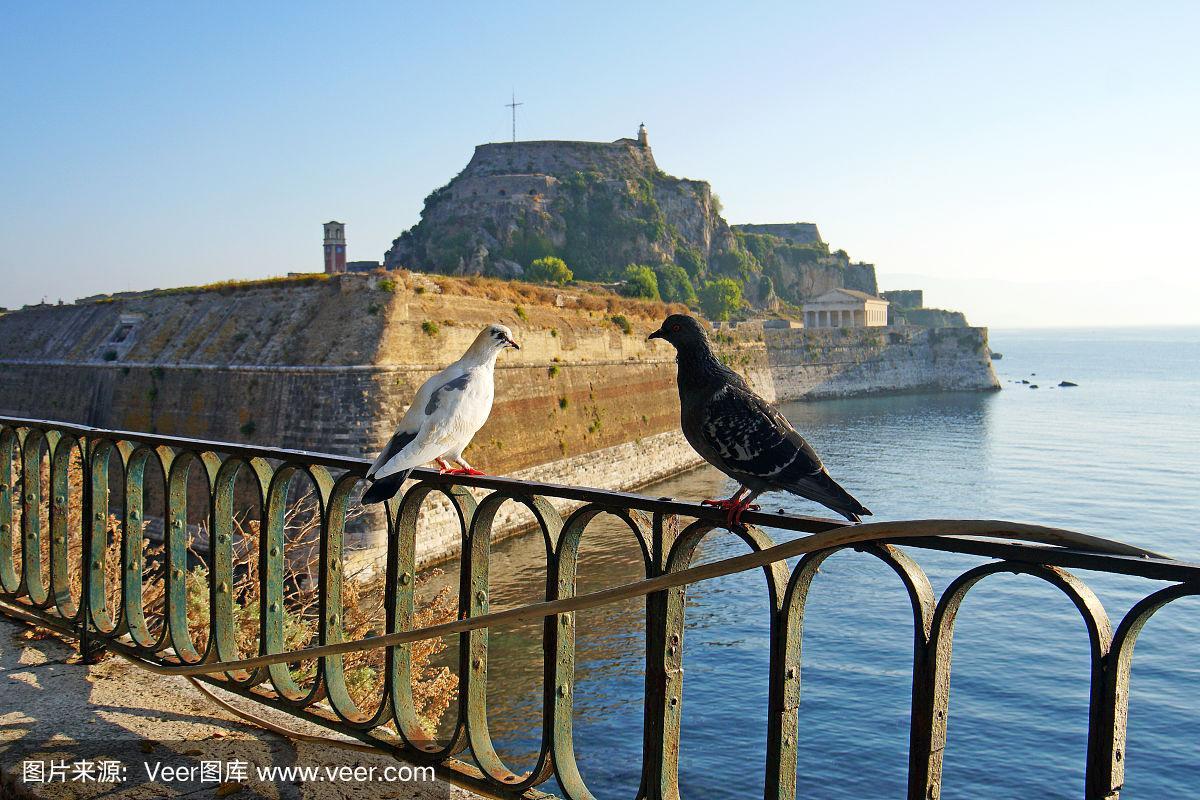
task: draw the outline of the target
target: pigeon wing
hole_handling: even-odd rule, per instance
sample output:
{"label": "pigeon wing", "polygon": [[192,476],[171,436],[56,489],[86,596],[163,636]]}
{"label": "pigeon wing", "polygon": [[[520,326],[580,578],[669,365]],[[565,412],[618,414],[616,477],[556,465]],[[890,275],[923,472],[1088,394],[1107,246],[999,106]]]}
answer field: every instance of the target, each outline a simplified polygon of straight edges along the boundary
{"label": "pigeon wing", "polygon": [[717,391],[706,406],[699,432],[710,453],[701,453],[713,464],[752,489],[785,490],[822,504],[854,522],[872,513],[829,476],[816,452],[776,409],[747,388],[729,383]]}
{"label": "pigeon wing", "polygon": [[716,392],[705,405],[697,429],[705,446],[701,451],[716,466],[736,477],[740,475],[772,484],[786,483],[823,471],[823,465],[815,451],[775,408],[752,392],[733,384],[727,384]]}
{"label": "pigeon wing", "polygon": [[445,450],[440,451],[421,460],[415,460],[432,444],[430,434],[431,422],[428,410],[436,395],[449,385],[461,382],[465,373],[456,362],[427,380],[418,390],[394,434],[367,472],[367,478],[378,478],[425,463],[441,455]]}

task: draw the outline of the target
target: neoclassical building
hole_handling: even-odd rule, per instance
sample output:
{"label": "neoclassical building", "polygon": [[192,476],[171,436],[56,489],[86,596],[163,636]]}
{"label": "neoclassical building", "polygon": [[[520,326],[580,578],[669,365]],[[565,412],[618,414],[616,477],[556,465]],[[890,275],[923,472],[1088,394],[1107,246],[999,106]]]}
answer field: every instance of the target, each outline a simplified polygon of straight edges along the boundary
{"label": "neoclassical building", "polygon": [[887,326],[887,311],[889,303],[879,297],[860,291],[842,288],[835,288],[812,300],[803,304],[804,322],[806,328],[860,327]]}

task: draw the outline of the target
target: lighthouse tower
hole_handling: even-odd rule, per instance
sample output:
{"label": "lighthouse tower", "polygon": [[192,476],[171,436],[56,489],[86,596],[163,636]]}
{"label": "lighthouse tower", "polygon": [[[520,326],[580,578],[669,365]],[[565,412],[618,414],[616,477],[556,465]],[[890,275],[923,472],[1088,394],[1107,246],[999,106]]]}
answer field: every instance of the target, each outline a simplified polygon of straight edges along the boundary
{"label": "lighthouse tower", "polygon": [[336,221],[331,221],[324,224],[324,270],[326,274],[344,273],[346,269],[346,244],[344,228],[344,224]]}

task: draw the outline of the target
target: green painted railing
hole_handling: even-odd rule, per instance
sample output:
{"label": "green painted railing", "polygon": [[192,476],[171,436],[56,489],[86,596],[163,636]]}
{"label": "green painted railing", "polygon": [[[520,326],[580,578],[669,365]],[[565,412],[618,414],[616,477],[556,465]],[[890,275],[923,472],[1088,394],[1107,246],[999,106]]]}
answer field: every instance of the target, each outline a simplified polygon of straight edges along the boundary
{"label": "green painted railing", "polygon": [[[951,650],[956,613],[972,586],[996,573],[1022,573],[1040,578],[1064,592],[1080,611],[1092,646],[1085,798],[1117,798],[1122,785],[1130,669],[1136,636],[1156,610],[1182,596],[1200,594],[1200,567],[1069,531],[1005,522],[932,520],[852,526],[830,520],[756,512],[745,515],[749,527],[729,531],[719,511],[696,504],[623,493],[485,477],[446,476],[418,469],[413,486],[389,508],[384,599],[386,631],[372,638],[347,642],[343,628],[344,540],[368,462],[359,459],[0,417],[0,613],[38,621],[79,638],[85,655],[103,648],[118,651],[153,671],[196,675],[209,684],[339,731],[408,762],[432,765],[447,779],[494,796],[535,798],[551,775],[571,800],[594,797],[576,762],[572,733],[576,610],[644,595],[646,654],[641,798],[677,799],[687,584],[734,572],[762,568],[768,585],[771,640],[765,797],[794,798],[803,619],[809,586],[824,558],[848,546],[882,561],[895,572],[910,597],[914,623],[908,798],[938,798],[949,708]],[[503,762],[489,735],[487,705],[488,627],[523,619],[543,619],[544,695],[540,754],[531,772],[518,775]],[[435,492],[444,495],[459,518],[462,546],[457,619],[415,633],[416,536],[423,503]],[[493,614],[489,608],[489,569],[494,521],[507,501],[527,507],[545,544],[545,602]],[[315,495],[317,606],[308,613],[316,628],[315,643],[299,651],[286,651],[285,608],[289,580],[288,499],[295,484]],[[576,597],[578,551],[591,522],[606,514],[627,526],[643,557],[645,581]],[[412,642],[446,634],[460,637],[453,733],[441,740],[431,736],[413,698]],[[238,513],[248,490],[257,516],[256,567],[257,653],[241,653],[236,638]],[[1114,630],[1097,597],[1068,568],[1113,572],[1171,583],[1146,593]],[[188,576],[197,553],[189,553],[188,504],[194,500],[200,486],[209,536],[199,555],[207,565],[205,642],[192,641]],[[954,579],[939,600],[917,563],[894,543],[912,547],[972,554],[989,560]],[[384,650],[385,674],[374,702],[360,708],[347,685],[345,657],[366,650]],[[145,527],[150,520],[162,524],[162,600],[152,616],[145,611]],[[691,567],[699,543],[713,532],[740,537],[753,552],[727,561]],[[810,534],[778,546],[762,531],[763,526]],[[161,472],[161,496],[147,490],[147,474]],[[114,481],[124,482],[118,508],[109,493]],[[576,506],[564,520],[551,500]],[[297,676],[296,664],[308,661],[314,670]],[[802,555],[794,570],[784,559]]]}

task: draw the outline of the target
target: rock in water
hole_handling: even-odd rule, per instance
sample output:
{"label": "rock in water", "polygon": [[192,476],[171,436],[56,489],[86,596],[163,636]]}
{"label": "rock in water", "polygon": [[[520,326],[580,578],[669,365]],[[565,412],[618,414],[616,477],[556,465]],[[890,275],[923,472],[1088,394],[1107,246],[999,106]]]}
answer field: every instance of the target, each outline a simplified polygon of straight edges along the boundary
{"label": "rock in water", "polygon": [[1059,387],[1076,387],[1079,385],[1073,382],[1064,380],[1060,382]]}

